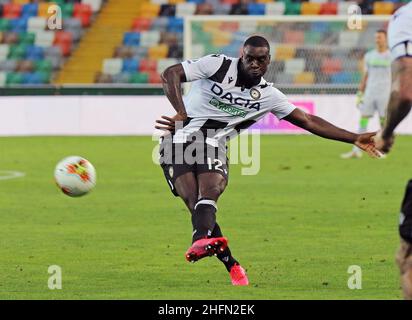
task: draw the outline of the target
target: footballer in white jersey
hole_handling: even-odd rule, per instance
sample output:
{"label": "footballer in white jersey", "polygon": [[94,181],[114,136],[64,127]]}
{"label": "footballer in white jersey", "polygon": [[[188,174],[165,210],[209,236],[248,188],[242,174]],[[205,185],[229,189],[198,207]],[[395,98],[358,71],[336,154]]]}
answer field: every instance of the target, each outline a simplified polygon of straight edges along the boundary
{"label": "footballer in white jersey", "polygon": [[[249,281],[245,271],[233,256],[228,246],[228,242],[216,221],[217,203],[219,197],[225,190],[228,179],[228,167],[225,145],[226,141],[254,123],[270,111],[280,119],[284,119],[321,137],[355,144],[373,156],[379,156],[372,140],[374,133],[357,134],[343,130],[316,116],[308,114],[292,105],[283,94],[263,78],[270,61],[269,43],[265,38],[258,36],[251,36],[244,43],[241,56],[237,58],[228,57],[219,54],[211,55],[195,60],[189,60],[170,67],[162,73],[163,87],[166,95],[176,112],[173,117],[163,116],[157,122],[156,128],[168,132],[162,138],[160,149],[160,162],[167,181],[174,195],[182,198],[191,214],[193,230],[192,243],[185,255],[187,261],[194,262],[206,256],[215,255],[225,266],[230,276],[233,285],[247,285]],[[191,81],[192,85],[190,93],[183,99],[181,83]]]}
{"label": "footballer in white jersey", "polygon": [[[386,121],[381,131],[376,135],[375,139],[376,147],[383,152],[389,152],[394,142],[394,131],[401,121],[407,116],[411,109],[412,103],[412,1],[396,11],[391,18],[388,29],[388,40],[393,62],[392,63],[392,78],[391,95],[388,105]],[[404,298],[408,300],[412,300],[412,179],[407,184],[401,208],[399,223],[400,246],[396,256],[396,260],[400,270],[402,287]]]}
{"label": "footballer in white jersey", "polygon": [[[386,30],[380,29],[375,32],[375,49],[368,51],[364,57],[364,67],[362,79],[359,85],[359,89],[357,93],[357,106],[361,114],[359,125],[359,133],[366,132],[370,118],[377,112],[379,117],[381,126],[383,125],[385,118],[387,106],[390,97],[391,79],[391,54],[388,48],[387,35]],[[361,150],[354,145],[351,151],[341,155],[342,159],[359,158],[362,156]]]}

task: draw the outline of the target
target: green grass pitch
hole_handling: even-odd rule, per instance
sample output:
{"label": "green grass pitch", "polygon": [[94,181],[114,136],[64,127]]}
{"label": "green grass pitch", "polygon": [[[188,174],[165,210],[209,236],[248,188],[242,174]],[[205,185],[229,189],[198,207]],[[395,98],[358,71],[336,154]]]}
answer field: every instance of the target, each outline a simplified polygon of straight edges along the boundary
{"label": "green grass pitch", "polygon": [[[392,154],[385,160],[372,160],[365,155],[361,160],[340,160],[339,154],[349,150],[349,145],[309,136],[263,136],[261,140],[261,169],[257,176],[241,176],[239,165],[231,165],[229,186],[219,201],[218,221],[229,240],[233,254],[247,270],[251,284],[247,287],[233,287],[224,267],[214,256],[189,265],[183,256],[190,243],[191,233],[190,218],[181,200],[172,196],[159,167],[151,162],[154,143],[150,137],[54,137],[0,138],[0,170],[25,171],[26,177],[10,180],[0,180],[0,299],[401,299],[398,271],[393,258],[398,245],[397,227],[400,204],[407,180],[412,177],[410,155],[411,137],[398,137]],[[89,159],[97,168],[98,184],[92,193],[82,198],[69,198],[58,191],[53,180],[54,165],[68,155],[80,155]],[[49,265],[59,265],[62,269],[62,290],[50,290],[47,285]],[[347,285],[349,275],[347,271],[352,264],[362,268],[362,290],[350,290]]]}

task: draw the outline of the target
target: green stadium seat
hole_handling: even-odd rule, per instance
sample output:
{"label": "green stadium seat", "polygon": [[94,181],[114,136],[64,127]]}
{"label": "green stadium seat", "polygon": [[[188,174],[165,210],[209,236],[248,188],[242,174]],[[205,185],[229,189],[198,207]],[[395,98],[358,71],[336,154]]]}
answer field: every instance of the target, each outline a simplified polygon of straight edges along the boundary
{"label": "green stadium seat", "polygon": [[11,72],[7,74],[6,83],[6,84],[10,85],[21,84],[23,83],[23,74],[21,73]]}
{"label": "green stadium seat", "polygon": [[285,14],[288,15],[300,15],[301,11],[301,3],[297,3],[289,1],[285,1],[286,8],[285,9]]}
{"label": "green stadium seat", "polygon": [[53,70],[52,63],[50,60],[38,60],[37,62],[36,60],[34,66],[36,71],[44,72],[49,73]]}
{"label": "green stadium seat", "polygon": [[73,3],[65,3],[61,5],[63,19],[64,18],[73,17],[74,7]]}
{"label": "green stadium seat", "polygon": [[16,45],[11,45],[10,48],[9,58],[12,59],[20,59],[24,58],[26,54],[27,46],[26,44],[20,44]]}
{"label": "green stadium seat", "polygon": [[19,38],[19,43],[23,44],[27,44],[31,45],[34,44],[35,38],[35,34],[33,33],[20,33]]}
{"label": "green stadium seat", "polygon": [[130,83],[148,83],[148,79],[149,77],[147,73],[132,73],[130,79]]}
{"label": "green stadium seat", "polygon": [[6,19],[0,19],[0,31],[6,31],[10,30],[10,20]]}

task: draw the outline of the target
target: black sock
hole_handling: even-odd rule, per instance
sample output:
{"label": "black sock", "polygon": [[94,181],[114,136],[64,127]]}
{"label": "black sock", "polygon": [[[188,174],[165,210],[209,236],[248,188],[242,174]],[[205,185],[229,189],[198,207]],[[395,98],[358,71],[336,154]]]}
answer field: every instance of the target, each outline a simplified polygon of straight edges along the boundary
{"label": "black sock", "polygon": [[[232,255],[230,250],[228,246],[223,252],[218,254],[217,257],[225,266],[229,273],[231,269],[235,264],[240,264],[236,261]],[[220,226],[216,223],[214,229],[212,233],[212,237],[222,237],[223,235],[221,231]]]}
{"label": "black sock", "polygon": [[401,210],[400,219],[399,232],[401,237],[406,241],[410,243],[412,243],[412,181],[411,179],[408,183],[405,193],[403,201]]}
{"label": "black sock", "polygon": [[193,235],[192,241],[194,242],[200,239],[210,237],[215,227],[216,221],[216,213],[217,209],[216,202],[210,199],[204,198],[200,198],[196,204],[194,211],[192,215]]}

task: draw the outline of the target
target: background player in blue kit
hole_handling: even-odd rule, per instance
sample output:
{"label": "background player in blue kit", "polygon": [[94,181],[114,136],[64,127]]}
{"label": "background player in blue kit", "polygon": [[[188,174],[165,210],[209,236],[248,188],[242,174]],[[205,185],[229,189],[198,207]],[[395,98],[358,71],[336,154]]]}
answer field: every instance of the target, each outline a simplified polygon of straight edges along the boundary
{"label": "background player in blue kit", "polygon": [[[156,128],[169,131],[173,134],[162,137],[160,152],[161,156],[161,164],[168,183],[174,195],[182,198],[192,215],[193,234],[192,245],[186,252],[186,259],[193,262],[207,256],[215,254],[225,265],[230,274],[233,285],[247,285],[249,282],[245,271],[233,257],[219,226],[216,221],[217,201],[225,189],[228,179],[228,168],[225,145],[226,141],[254,123],[270,112],[282,119],[322,137],[354,144],[374,157],[379,157],[379,153],[375,148],[372,138],[374,133],[357,134],[343,130],[316,116],[308,114],[292,105],[287,99],[285,95],[275,88],[263,78],[270,61],[269,44],[265,38],[258,36],[252,36],[245,41],[240,58],[233,58],[217,54],[211,55],[195,60],[188,60],[170,67],[163,72],[162,79],[165,93],[177,113],[174,117],[162,116],[162,120],[157,120]],[[193,143],[197,143],[196,160],[184,158],[182,163],[176,160],[182,158],[176,150],[184,153],[186,149],[193,147]],[[189,81],[194,82],[187,97],[182,96],[181,83]],[[200,143],[203,148],[199,148],[199,132],[205,137]],[[200,156],[199,149],[205,150]],[[178,144],[182,148],[174,148]],[[196,140],[192,143],[194,136]]]}

